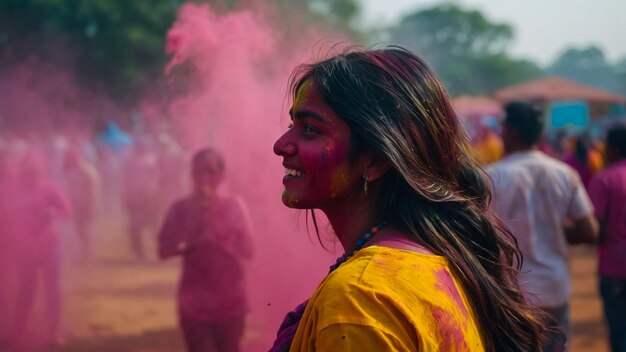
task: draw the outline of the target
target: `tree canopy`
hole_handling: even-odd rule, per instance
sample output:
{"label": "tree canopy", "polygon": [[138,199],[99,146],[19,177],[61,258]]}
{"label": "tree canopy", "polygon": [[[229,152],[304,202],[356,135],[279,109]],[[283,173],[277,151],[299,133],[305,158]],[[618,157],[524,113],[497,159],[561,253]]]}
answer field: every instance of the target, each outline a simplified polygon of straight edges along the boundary
{"label": "tree canopy", "polygon": [[[569,48],[563,51],[559,57],[546,69],[547,73],[564,77],[577,81],[581,83],[619,93],[625,93],[624,88],[623,74],[620,74],[621,68],[619,61],[614,67],[608,62],[602,50],[595,46],[591,46],[584,48]],[[626,57],[622,60],[626,63]]]}
{"label": "tree canopy", "polygon": [[526,79],[534,78],[542,73],[539,67],[531,61],[511,58],[506,51],[513,38],[513,30],[509,24],[491,22],[478,10],[466,10],[455,4],[443,4],[418,11],[403,18],[397,27],[392,30],[391,37],[393,41],[406,46],[425,58],[431,64],[453,94],[471,93],[469,94],[488,93],[499,87]]}
{"label": "tree canopy", "polygon": [[6,0],[0,3],[0,42],[6,65],[12,60],[21,60],[27,56],[37,55],[49,61],[55,61],[64,67],[71,66],[75,67],[82,81],[103,85],[105,90],[118,99],[147,81],[160,70],[165,59],[163,48],[165,33],[173,21],[180,2],[175,0],[134,1],[117,0]]}
{"label": "tree canopy", "polygon": [[[166,34],[183,0],[130,1],[126,0],[5,0],[0,2],[0,66],[6,67],[34,55],[52,64],[75,69],[81,83],[122,101],[132,103],[162,72],[166,59],[164,47]],[[537,77],[544,73],[534,62],[512,57],[507,51],[514,37],[514,30],[509,24],[493,22],[477,10],[465,9],[454,3],[448,3],[419,10],[403,18],[390,32],[392,41],[407,47],[424,57],[431,64],[453,94],[475,94],[488,93],[501,87]],[[338,29],[357,41],[365,41],[367,34],[357,23],[361,4],[359,0],[270,0],[265,3],[278,9],[277,26],[284,28],[287,36],[295,36],[310,25],[320,27]],[[600,48],[567,48],[545,72],[621,93],[626,93],[626,58],[615,65],[609,64]],[[250,4],[250,0],[193,0],[211,3],[226,11]]]}
{"label": "tree canopy", "polygon": [[[82,83],[122,101],[131,103],[140,95],[142,90],[161,75],[167,57],[164,49],[166,33],[176,17],[177,10],[184,0],[160,0],[140,1],[118,0],[5,0],[0,2],[0,65],[6,66],[32,56],[36,56],[62,67],[73,67]],[[355,33],[353,20],[358,14],[359,8],[357,0],[323,0],[303,1],[272,0],[270,4],[285,12],[296,10],[304,12],[306,21],[319,22]],[[226,11],[249,2],[244,0],[208,0],[194,2],[209,2]]]}

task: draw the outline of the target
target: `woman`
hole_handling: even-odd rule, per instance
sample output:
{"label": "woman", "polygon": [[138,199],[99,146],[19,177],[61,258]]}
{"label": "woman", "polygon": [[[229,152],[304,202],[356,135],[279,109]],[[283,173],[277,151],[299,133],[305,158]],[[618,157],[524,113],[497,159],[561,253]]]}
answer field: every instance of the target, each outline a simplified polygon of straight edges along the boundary
{"label": "woman", "polygon": [[290,208],[323,210],[346,252],[337,262],[309,300],[287,315],[271,351],[534,351],[540,348],[541,324],[534,312],[526,305],[517,280],[520,257],[511,235],[488,210],[490,195],[483,173],[469,156],[467,139],[443,86],[422,60],[405,50],[395,47],[384,50],[347,52],[315,64],[301,66],[292,77],[293,104],[290,129],[274,144],[274,152],[282,157],[285,169],[283,201]]}
{"label": "woman", "polygon": [[72,218],[72,210],[66,196],[60,188],[48,181],[43,153],[30,149],[20,162],[19,179],[15,184],[15,188],[12,192],[8,209],[10,218],[9,235],[13,236],[13,253],[17,269],[17,299],[15,303],[11,339],[10,343],[18,350],[28,340],[26,334],[28,322],[34,308],[39,278],[41,277],[46,305],[46,329],[45,338],[46,344],[52,347],[62,345],[64,340],[60,332],[62,313],[61,267],[62,261],[61,241],[56,222],[60,220],[68,220]]}
{"label": "woman", "polygon": [[224,162],[220,154],[211,149],[205,149],[196,153],[192,161],[192,175],[194,190],[192,194],[173,203],[169,210],[159,236],[159,256],[163,259],[178,255],[183,256],[183,271],[178,293],[178,307],[180,323],[189,352],[206,352],[215,351],[234,352],[239,351],[239,344],[244,332],[245,319],[248,309],[245,286],[243,260],[252,257],[253,247],[247,219],[242,202],[236,197],[218,192],[218,188],[224,178]]}

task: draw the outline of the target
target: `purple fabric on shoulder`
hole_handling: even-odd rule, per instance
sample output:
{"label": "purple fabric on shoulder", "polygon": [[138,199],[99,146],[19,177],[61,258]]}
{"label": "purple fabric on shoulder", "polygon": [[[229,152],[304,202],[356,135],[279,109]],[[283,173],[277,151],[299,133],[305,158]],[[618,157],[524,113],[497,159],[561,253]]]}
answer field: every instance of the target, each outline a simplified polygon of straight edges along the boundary
{"label": "purple fabric on shoulder", "polygon": [[268,352],[288,352],[290,348],[299,324],[305,310],[308,300],[299,305],[292,311],[286,315],[278,331],[276,339],[273,345]]}

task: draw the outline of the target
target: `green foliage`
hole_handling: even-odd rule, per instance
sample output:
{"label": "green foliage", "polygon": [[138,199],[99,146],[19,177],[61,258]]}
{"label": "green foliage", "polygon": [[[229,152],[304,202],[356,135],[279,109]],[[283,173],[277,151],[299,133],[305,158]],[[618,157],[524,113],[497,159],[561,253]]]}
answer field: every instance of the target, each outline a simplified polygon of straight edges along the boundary
{"label": "green foliage", "polygon": [[[585,48],[569,48],[563,51],[561,54],[547,70],[549,74],[565,77],[581,83],[612,91],[618,93],[624,93],[623,78],[620,74],[620,63],[614,66],[607,61],[603,52],[600,48],[593,46]],[[623,67],[626,68],[626,59]]]}
{"label": "green foliage", "polygon": [[355,31],[354,24],[354,20],[360,11],[358,4],[355,0],[315,0],[309,2],[309,8],[321,18],[326,19],[327,22],[338,28],[349,31]]}
{"label": "green foliage", "polygon": [[[313,27],[318,30],[339,30],[353,39],[360,40],[362,34],[356,23],[356,20],[360,14],[361,10],[359,4],[359,0],[269,0],[276,5],[285,17],[279,26],[282,30],[301,32],[307,28]],[[289,22],[294,18],[294,13],[296,23]]]}
{"label": "green foliage", "polygon": [[623,57],[616,63],[615,68],[618,74],[626,74],[626,57]]}
{"label": "green foliage", "polygon": [[512,37],[512,28],[506,24],[497,24],[489,22],[479,11],[469,11],[452,4],[444,4],[420,11],[404,18],[395,33],[395,39],[411,44],[415,47],[434,56],[481,57],[490,54],[496,54],[501,53]]}
{"label": "green foliage", "polygon": [[427,60],[434,68],[453,94],[472,94],[489,93],[497,88],[541,75],[541,69],[530,61],[513,59],[507,55],[506,50],[513,38],[513,30],[508,24],[494,23],[487,19],[480,11],[466,10],[454,4],[443,4],[419,11],[402,19],[399,25],[391,33],[392,40],[411,49]]}
{"label": "green foliage", "polygon": [[[175,19],[176,13],[183,0],[1,0],[0,5],[0,65],[9,65],[34,55],[63,67],[74,67],[83,84],[92,87],[99,87],[114,98],[131,103],[140,95],[143,89],[160,76],[167,58],[164,51],[166,32]],[[338,28],[355,33],[354,20],[360,11],[356,0],[270,0],[282,13],[290,15],[295,8],[302,12],[306,21],[303,25],[310,23]],[[195,2],[207,2],[215,4],[221,11],[229,11],[249,2],[242,0],[191,0]]]}
{"label": "green foliage", "polygon": [[618,61],[614,66],[617,77],[618,83],[618,93],[624,96],[626,96],[626,57],[624,57],[619,60]]}
{"label": "green foliage", "polygon": [[165,59],[164,50],[164,38],[167,30],[174,19],[179,2],[170,0],[134,1],[116,0],[5,0],[0,4],[0,35],[3,52],[10,51],[13,59],[18,60],[34,54],[49,60],[58,60],[63,66],[74,65],[77,69],[77,75],[85,82],[103,86],[113,97],[120,98],[140,87],[160,70]]}

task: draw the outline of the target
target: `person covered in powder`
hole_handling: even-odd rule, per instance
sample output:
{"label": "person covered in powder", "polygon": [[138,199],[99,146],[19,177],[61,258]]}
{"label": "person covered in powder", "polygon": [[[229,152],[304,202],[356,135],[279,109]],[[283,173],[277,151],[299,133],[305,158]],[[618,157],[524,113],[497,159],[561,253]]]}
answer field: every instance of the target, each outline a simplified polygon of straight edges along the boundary
{"label": "person covered in powder", "polygon": [[158,147],[159,183],[159,187],[160,191],[159,195],[160,201],[159,208],[159,212],[162,213],[166,211],[166,207],[174,200],[180,197],[188,187],[186,168],[188,162],[184,151],[175,139],[170,135],[166,133],[162,133],[158,135]]}
{"label": "person covered in powder", "polygon": [[596,161],[601,159],[596,151],[591,147],[591,143],[588,136],[583,135],[575,137],[573,151],[562,160],[567,164],[575,170],[576,170],[584,186],[588,187],[590,181],[594,174],[596,174],[601,168],[601,164]]}
{"label": "person covered in powder", "polygon": [[518,282],[519,253],[510,234],[488,208],[490,190],[480,168],[470,155],[469,141],[440,81],[420,58],[398,46],[382,50],[350,50],[320,62],[301,66],[294,72],[291,84],[294,101],[290,113],[293,124],[274,144],[274,153],[282,157],[285,169],[283,203],[294,209],[320,209],[326,216],[345,251],[310,298],[285,317],[271,351],[539,351],[542,323],[535,311],[527,305]]}
{"label": "person covered in powder", "polygon": [[11,289],[13,285],[10,283],[14,281],[14,273],[16,268],[15,261],[15,252],[13,247],[15,231],[15,218],[12,213],[14,208],[13,201],[16,196],[16,187],[17,181],[15,157],[8,145],[3,143],[2,139],[0,139],[0,246],[0,316],[5,317],[0,319],[0,334],[1,332],[0,341],[4,340],[4,336],[7,322],[6,317],[10,316],[11,299],[14,293]]}
{"label": "person covered in powder", "polygon": [[41,275],[46,306],[46,342],[52,345],[57,345],[63,342],[59,332],[61,316],[61,290],[60,285],[61,263],[61,249],[59,234],[54,220],[71,218],[71,209],[67,198],[58,187],[46,181],[44,162],[40,154],[35,151],[30,151],[22,158],[15,196],[12,200],[13,206],[12,214],[14,223],[13,230],[15,257],[17,261],[17,276],[18,282],[12,329],[10,337],[12,345],[19,346],[24,340],[24,332],[34,304],[38,279]]}
{"label": "person covered in powder", "polygon": [[600,292],[603,302],[605,318],[609,328],[610,345],[613,352],[626,352],[626,125],[617,125],[608,130],[606,144],[606,156],[609,166],[591,179],[589,186],[589,194],[595,208],[595,212],[601,225],[600,238],[598,246],[598,268]]}
{"label": "person covered in powder", "polygon": [[194,187],[192,194],[175,202],[170,206],[158,237],[159,257],[163,259],[179,255],[183,257],[183,270],[178,292],[178,309],[180,322],[189,352],[204,352],[213,351],[234,352],[239,351],[239,345],[243,334],[248,306],[246,294],[244,272],[244,259],[251,259],[253,252],[253,245],[245,208],[241,200],[234,196],[222,193],[218,189],[224,177],[224,161],[221,155],[213,149],[203,149],[193,156],[191,173]]}
{"label": "person covered in powder", "polygon": [[158,155],[152,150],[151,146],[145,138],[137,138],[130,153],[125,160],[122,178],[122,203],[127,213],[127,233],[129,241],[129,246],[136,259],[141,261],[145,260],[145,244],[144,238],[145,232],[154,232],[157,225],[155,221],[158,217],[159,211],[159,172]]}
{"label": "person covered in powder", "polygon": [[81,243],[81,259],[87,259],[91,257],[92,253],[93,229],[98,207],[100,205],[101,187],[100,175],[95,167],[85,159],[77,147],[71,146],[65,153],[63,163],[63,179],[66,191],[68,195],[74,211],[74,225],[76,233]]}

